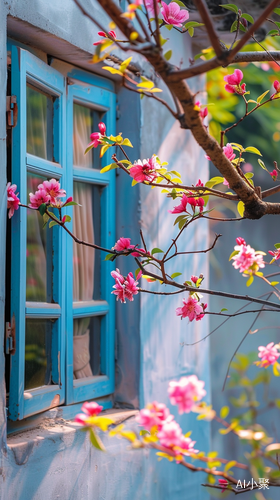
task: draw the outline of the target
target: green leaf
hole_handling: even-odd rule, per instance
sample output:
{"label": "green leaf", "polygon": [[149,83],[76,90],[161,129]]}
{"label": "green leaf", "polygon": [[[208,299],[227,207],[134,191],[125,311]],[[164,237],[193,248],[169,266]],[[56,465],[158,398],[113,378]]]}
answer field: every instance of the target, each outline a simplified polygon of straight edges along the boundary
{"label": "green leaf", "polygon": [[240,251],[234,250],[231,254],[229,258],[229,262],[231,260],[233,256],[237,255],[239,252]]}
{"label": "green leaf", "polygon": [[44,203],[40,205],[39,210],[40,214],[43,216],[45,214],[47,207],[45,203]]}
{"label": "green leaf", "polygon": [[217,176],[210,179],[210,180],[205,183],[205,187],[207,187],[211,189],[213,187],[218,184],[219,184],[223,183],[224,179],[223,177]]}
{"label": "green leaf", "polygon": [[261,102],[266,95],[271,91],[269,90],[266,91],[261,95],[257,98],[257,103],[261,103]]}
{"label": "green leaf", "polygon": [[[230,31],[231,33],[236,31],[237,30],[237,26],[238,26],[237,20],[235,20],[231,26]],[[239,26],[240,28],[240,25]]]}
{"label": "green leaf", "polygon": [[72,201],[67,203],[66,202],[63,206],[63,207],[74,206],[79,206],[77,205],[82,206],[80,205],[76,202]]}
{"label": "green leaf", "polygon": [[164,55],[164,58],[168,61],[169,61],[172,55],[172,50],[168,50]]}
{"label": "green leaf", "polygon": [[181,275],[183,274],[179,272],[176,272],[172,274],[171,277],[173,280],[176,276],[177,277]]}
{"label": "green leaf", "polygon": [[186,220],[187,218],[187,216],[185,215],[181,215],[177,217],[174,223],[174,225],[175,225],[181,221],[182,220]]}
{"label": "green leaf", "polygon": [[280,22],[274,21],[278,28],[279,30],[280,26]]}
{"label": "green leaf", "polygon": [[178,227],[180,231],[183,227],[186,221],[187,220],[182,219],[179,223],[178,226]]}
{"label": "green leaf", "polygon": [[167,28],[170,32],[171,31],[173,27],[174,26],[170,24],[168,25],[164,25],[166,29]]}
{"label": "green leaf", "polygon": [[191,38],[192,36],[193,38],[194,33],[194,29],[195,28],[191,27],[189,29],[188,27],[188,32]]}
{"label": "green leaf", "polygon": [[133,146],[129,139],[127,138],[125,138],[122,143],[122,146],[127,146],[133,148]]}
{"label": "green leaf", "polygon": [[254,23],[254,20],[252,16],[246,13],[244,15],[243,13],[241,17],[245,19],[252,24]]}
{"label": "green leaf", "polygon": [[254,175],[254,173],[250,172],[246,173],[245,172],[245,176],[247,179],[251,179]]}
{"label": "green leaf", "polygon": [[90,440],[92,445],[96,448],[101,451],[106,451],[104,446],[98,435],[94,432],[92,428],[91,427],[89,431],[90,435]]}
{"label": "green leaf", "polygon": [[248,287],[252,284],[254,280],[254,276],[252,274],[247,281],[246,284],[247,288]]}
{"label": "green leaf", "polygon": [[280,8],[276,8],[272,11],[275,13],[279,15],[280,15]]}
{"label": "green leaf", "polygon": [[163,250],[160,249],[156,247],[152,249],[151,254],[152,255],[154,255],[156,253],[164,253]]}
{"label": "green leaf", "polygon": [[276,399],[275,402],[276,407],[280,409],[280,399]]}
{"label": "green leaf", "polygon": [[59,224],[55,221],[50,221],[49,225],[49,229],[50,228],[54,226]]}
{"label": "green leaf", "polygon": [[140,436],[150,435],[148,434],[150,434],[149,431],[148,431],[144,429],[140,430],[140,434],[139,432]]}
{"label": "green leaf", "polygon": [[118,168],[118,165],[116,163],[112,163],[104,167],[100,170],[100,173],[104,173],[114,169]]}
{"label": "green leaf", "polygon": [[116,254],[108,254],[106,255],[104,260],[106,261],[113,260],[116,258]]}
{"label": "green leaf", "polygon": [[63,222],[71,222],[71,217],[68,215],[63,216],[65,217],[65,221]]}
{"label": "green leaf", "polygon": [[238,213],[239,213],[241,217],[243,217],[244,211],[245,210],[245,206],[243,202],[241,201],[240,200],[237,206]]}
{"label": "green leaf", "polygon": [[43,230],[48,222],[49,218],[49,216],[45,213],[43,216]]}
{"label": "green leaf", "polygon": [[268,170],[265,165],[264,162],[260,159],[258,159],[258,164],[259,162],[260,167],[268,172]]}
{"label": "green leaf", "polygon": [[238,13],[238,7],[236,5],[232,4],[220,4],[220,7],[222,7],[228,10],[230,10],[236,13],[237,15]]}
{"label": "green leaf", "polygon": [[[239,30],[243,32],[246,32],[247,30],[243,25],[241,22],[239,25]],[[249,93],[251,92],[247,92],[245,94]]]}
{"label": "green leaf", "polygon": [[230,410],[228,406],[223,406],[220,411],[220,416],[223,420],[224,419],[228,416],[229,412],[229,410]]}
{"label": "green leaf", "polygon": [[182,1],[178,0],[173,0],[173,2],[177,3],[179,6],[185,8],[186,7],[184,3]]}
{"label": "green leaf", "polygon": [[280,243],[276,243],[275,245],[274,243],[274,247],[277,249],[280,248]]}
{"label": "green leaf", "polygon": [[273,455],[280,452],[280,443],[275,443],[268,445],[265,449],[265,453],[267,453],[269,455]]}
{"label": "green leaf", "polygon": [[258,149],[254,147],[248,147],[243,151],[245,152],[249,152],[260,155],[261,157],[262,155]]}
{"label": "green leaf", "polygon": [[279,33],[279,31],[275,29],[274,30],[270,30],[267,34],[267,36],[271,36],[278,35]]}
{"label": "green leaf", "polygon": [[220,312],[228,311],[228,309],[226,308],[222,308]]}
{"label": "green leaf", "polygon": [[[203,23],[199,23],[194,21],[190,21],[188,22],[183,26],[187,29],[189,29],[191,27],[197,27],[204,26],[204,24]],[[200,54],[203,55],[203,53]]]}
{"label": "green leaf", "polygon": [[163,46],[168,40],[163,38],[161,34],[160,35],[160,45]]}

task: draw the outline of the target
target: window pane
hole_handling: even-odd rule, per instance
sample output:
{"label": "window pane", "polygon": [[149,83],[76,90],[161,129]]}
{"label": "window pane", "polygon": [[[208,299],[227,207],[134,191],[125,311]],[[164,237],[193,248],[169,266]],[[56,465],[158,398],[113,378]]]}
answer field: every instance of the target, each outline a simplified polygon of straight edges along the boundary
{"label": "window pane", "polygon": [[39,90],[27,84],[27,152],[48,160],[53,161],[53,98],[43,93]]}
{"label": "window pane", "polygon": [[101,120],[100,113],[91,109],[76,103],[74,103],[73,110],[73,163],[75,167],[101,169],[101,160],[99,156],[99,149],[93,149],[86,154],[84,154],[86,147],[90,141],[90,136],[92,132],[99,132],[98,124]]}
{"label": "window pane", "polygon": [[[74,200],[82,206],[75,207],[73,221],[73,232],[79,239],[99,245],[101,244],[101,190],[103,189],[98,186],[79,182],[74,182]],[[96,251],[92,248],[74,243],[73,250],[73,301],[80,301],[97,300],[101,298],[100,288],[101,284],[100,280],[101,274],[100,270],[101,264],[101,258],[100,251]]]}
{"label": "window pane", "polygon": [[100,367],[100,340],[101,320],[101,316],[93,316],[93,317],[74,319],[73,356],[73,363],[74,379],[84,378],[99,375],[101,374]]}
{"label": "window pane", "polygon": [[[27,210],[27,244],[26,267],[26,301],[48,302],[52,302],[52,231],[46,225],[43,229],[43,218],[38,211],[32,210]],[[27,174],[27,187],[28,199],[30,192],[35,192],[38,185],[47,179],[37,175]]]}
{"label": "window pane", "polygon": [[25,390],[36,388],[45,385],[51,385],[51,371],[52,367],[51,358],[52,336],[52,328],[53,324],[51,320],[43,319],[26,319],[25,355]]}

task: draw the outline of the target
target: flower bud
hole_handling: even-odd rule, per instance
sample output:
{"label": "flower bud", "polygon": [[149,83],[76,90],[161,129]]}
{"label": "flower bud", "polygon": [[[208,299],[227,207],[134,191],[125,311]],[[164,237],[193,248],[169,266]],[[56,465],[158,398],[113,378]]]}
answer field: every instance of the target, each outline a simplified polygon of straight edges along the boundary
{"label": "flower bud", "polygon": [[106,125],[102,122],[101,121],[98,125],[98,127],[100,131],[101,134],[104,135],[105,135],[106,131]]}
{"label": "flower bud", "polygon": [[198,277],[194,276],[191,276],[191,280],[195,285],[198,280]]}
{"label": "flower bud", "polygon": [[246,243],[244,239],[240,237],[236,238],[236,243],[239,245],[246,245]]}
{"label": "flower bud", "polygon": [[102,37],[106,37],[106,33],[102,31],[100,31],[99,30],[98,35]]}
{"label": "flower bud", "polygon": [[276,80],[275,80],[273,84],[274,88],[276,92],[276,93],[280,92],[280,82]]}
{"label": "flower bud", "polygon": [[116,39],[116,35],[115,31],[111,30],[111,32],[110,30],[108,34],[113,38]]}

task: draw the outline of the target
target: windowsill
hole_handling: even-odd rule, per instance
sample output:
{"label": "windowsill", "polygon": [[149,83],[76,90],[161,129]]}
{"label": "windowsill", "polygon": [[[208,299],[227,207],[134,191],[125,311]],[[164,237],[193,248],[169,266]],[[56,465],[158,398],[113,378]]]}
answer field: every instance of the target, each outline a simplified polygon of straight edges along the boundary
{"label": "windowsill", "polygon": [[[48,417],[42,417],[39,425],[29,430],[19,431],[8,436],[7,443],[8,446],[14,454],[15,460],[18,465],[24,464],[31,452],[34,446],[39,445],[43,440],[48,439],[52,440],[53,442],[60,439],[62,435],[68,435],[69,436],[82,428],[80,425],[72,420],[65,420],[57,415],[59,409],[53,409],[48,412]],[[137,415],[138,410],[109,409],[102,412],[103,415],[112,419],[116,425],[117,425]],[[52,416],[49,414],[53,413]]]}

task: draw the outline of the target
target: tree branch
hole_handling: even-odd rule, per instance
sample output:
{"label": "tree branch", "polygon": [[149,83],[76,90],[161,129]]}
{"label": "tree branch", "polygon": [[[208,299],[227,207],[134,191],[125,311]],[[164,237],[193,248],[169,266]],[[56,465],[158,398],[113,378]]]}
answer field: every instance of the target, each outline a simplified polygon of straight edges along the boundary
{"label": "tree branch", "polygon": [[207,31],[209,38],[218,59],[222,56],[223,56],[223,50],[221,46],[219,38],[214,28],[209,10],[204,0],[194,0],[194,2],[199,12],[199,13]]}

